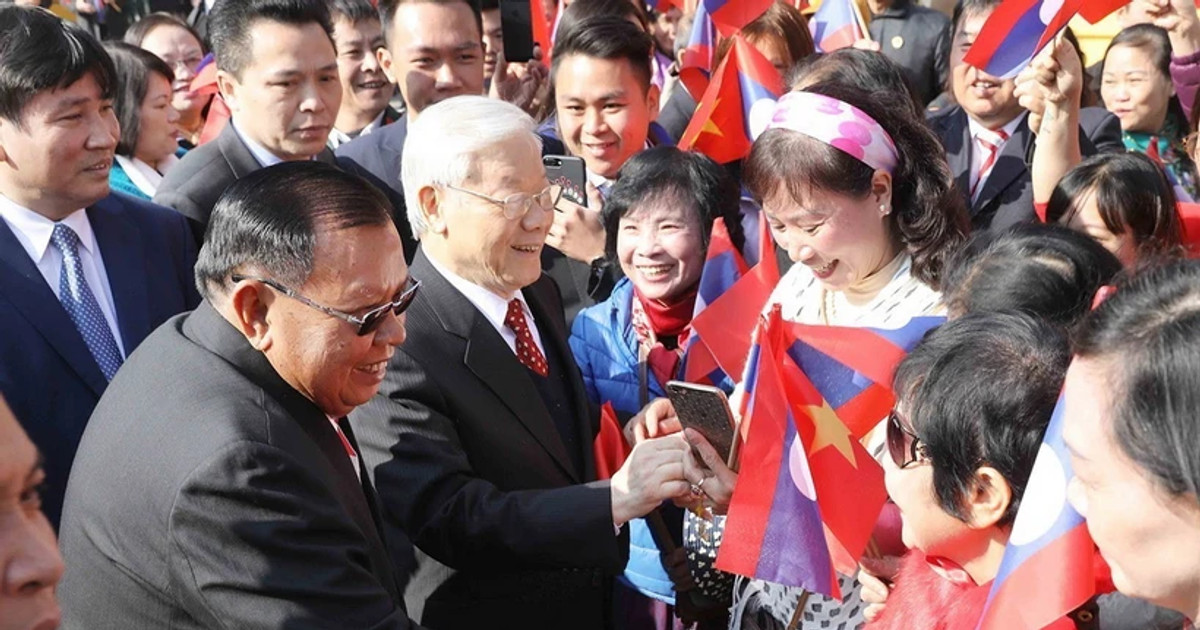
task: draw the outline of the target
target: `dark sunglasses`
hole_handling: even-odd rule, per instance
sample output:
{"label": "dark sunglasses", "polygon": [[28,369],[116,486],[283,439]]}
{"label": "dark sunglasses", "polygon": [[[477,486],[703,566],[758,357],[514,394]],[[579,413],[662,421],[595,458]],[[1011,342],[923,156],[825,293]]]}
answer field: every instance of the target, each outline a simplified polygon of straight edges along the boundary
{"label": "dark sunglasses", "polygon": [[357,335],[364,336],[374,332],[380,325],[389,311],[398,316],[410,307],[420,286],[421,282],[410,277],[405,287],[392,301],[370,309],[360,317],[322,305],[300,294],[296,291],[280,283],[269,279],[235,274],[230,277],[235,282],[246,280],[254,280],[262,283],[281,293],[314,309],[357,326]]}
{"label": "dark sunglasses", "polygon": [[929,461],[925,445],[917,435],[905,426],[900,415],[894,409],[888,414],[886,430],[886,439],[889,455],[898,468],[903,469],[915,463]]}

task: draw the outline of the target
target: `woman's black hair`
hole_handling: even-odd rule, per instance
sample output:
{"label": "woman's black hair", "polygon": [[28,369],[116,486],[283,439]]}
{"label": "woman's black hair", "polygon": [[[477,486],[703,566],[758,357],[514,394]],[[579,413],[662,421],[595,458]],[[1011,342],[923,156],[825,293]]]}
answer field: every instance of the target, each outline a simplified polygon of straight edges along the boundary
{"label": "woman's black hair", "polygon": [[[1168,33],[1161,27],[1151,24],[1136,24],[1123,29],[1114,36],[1106,49],[1101,68],[1101,76],[1110,51],[1116,46],[1124,46],[1144,51],[1150,58],[1152,64],[1162,76],[1166,86],[1173,86],[1170,68],[1172,49]],[[1168,100],[1166,118],[1174,124],[1181,136],[1170,140],[1177,145],[1183,140],[1182,136],[1189,127],[1189,120],[1177,96],[1172,94]],[[1182,150],[1180,155],[1187,155]]]}
{"label": "woman's black hair", "polygon": [[[953,178],[940,142],[923,120],[908,107],[895,107],[893,93],[869,92],[840,82],[821,81],[807,87],[805,91],[825,95],[855,106],[871,117],[889,134],[897,149],[898,163],[892,174],[892,212],[888,215],[892,232],[912,258],[912,270],[915,277],[935,289],[940,287],[942,271],[948,257],[962,245],[970,228],[963,198],[954,188]],[[770,194],[782,183],[793,200],[802,203],[814,189],[861,199],[870,194],[874,170],[849,154],[801,133],[784,129],[769,129],[755,141],[744,167],[744,183],[758,202]]]}
{"label": "woman's black hair", "polygon": [[1200,410],[1200,260],[1181,260],[1147,268],[1117,284],[1117,290],[1084,320],[1076,338],[1075,353],[1080,358],[1107,362],[1109,379],[1105,383],[1114,406],[1110,413],[1113,440],[1127,457],[1148,473],[1157,485],[1171,495],[1186,495],[1195,502],[1200,491],[1200,424],[1197,420]]}
{"label": "woman's black hair", "polygon": [[103,44],[113,61],[116,72],[118,88],[114,102],[114,109],[120,125],[120,139],[115,153],[125,156],[133,156],[141,130],[141,107],[147,93],[151,77],[155,74],[162,76],[170,85],[174,80],[174,74],[171,68],[157,56],[136,46],[122,42],[110,41]]}
{"label": "woman's black hair", "polygon": [[1098,154],[1090,157],[1069,171],[1057,184],[1047,205],[1046,214],[1047,222],[1067,223],[1082,210],[1082,201],[1089,192],[1094,194],[1095,202],[1101,218],[1109,232],[1115,235],[1131,233],[1139,255],[1167,254],[1179,248],[1182,242],[1182,228],[1176,209],[1176,196],[1161,167],[1146,155],[1136,152]]}
{"label": "woman's black hair", "polygon": [[1015,310],[1071,329],[1087,314],[1098,290],[1112,281],[1123,265],[1114,255],[1089,236],[1059,225],[1023,224],[998,233],[984,232],[974,235],[962,249],[949,259],[943,281],[943,300],[952,318],[972,313]]}
{"label": "woman's black hair", "polygon": [[919,343],[898,366],[894,381],[898,404],[923,443],[933,469],[933,489],[936,500],[947,513],[966,521],[966,499],[976,488],[975,471],[983,465],[996,469],[1011,487],[1012,500],[997,526],[1009,526],[1015,518],[1045,430],[1051,418],[1070,358],[1068,339],[1063,329],[1043,320],[1015,312],[974,312],[940,326]]}
{"label": "woman's black hair", "polygon": [[846,47],[824,54],[805,57],[795,65],[784,82],[794,90],[803,90],[807,85],[822,82],[831,82],[855,86],[868,92],[880,92],[895,95],[908,95],[909,99],[900,99],[903,103],[912,105],[914,116],[924,117],[924,106],[920,103],[911,83],[899,65],[881,53],[850,47]]}
{"label": "woman's black hair", "polygon": [[735,247],[742,251],[744,238],[740,217],[740,195],[736,183],[720,165],[703,154],[683,151],[671,146],[658,146],[643,151],[633,156],[623,165],[603,207],[602,220],[606,230],[606,256],[615,262],[620,220],[629,212],[649,200],[663,200],[679,204],[696,212],[700,223],[703,247],[706,252],[712,226],[716,218],[722,218]]}

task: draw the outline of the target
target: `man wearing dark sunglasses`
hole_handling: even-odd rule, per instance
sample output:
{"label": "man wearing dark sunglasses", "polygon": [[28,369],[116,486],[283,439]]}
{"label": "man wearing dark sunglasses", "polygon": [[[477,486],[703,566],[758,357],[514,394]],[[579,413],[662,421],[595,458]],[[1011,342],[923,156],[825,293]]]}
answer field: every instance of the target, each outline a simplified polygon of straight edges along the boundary
{"label": "man wearing dark sunglasses", "polygon": [[378,391],[389,358],[405,338],[404,314],[421,287],[409,276],[387,199],[362,179],[318,162],[293,162],[259,170],[233,184],[216,205],[195,272],[204,301],[197,310],[168,321],[131,356],[100,402],[75,463],[61,536],[73,573],[59,588],[66,628],[122,629],[136,627],[339,628],[410,629],[390,563],[374,494],[346,415]]}

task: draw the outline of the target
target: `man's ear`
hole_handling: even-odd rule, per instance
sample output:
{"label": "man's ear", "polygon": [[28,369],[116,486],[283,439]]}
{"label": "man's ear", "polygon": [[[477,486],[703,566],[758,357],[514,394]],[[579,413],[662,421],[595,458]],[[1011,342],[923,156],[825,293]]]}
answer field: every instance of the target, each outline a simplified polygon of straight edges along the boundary
{"label": "man's ear", "polygon": [[994,526],[1003,518],[1012,502],[1012,490],[1007,480],[995,469],[989,466],[983,466],[976,470],[972,479],[972,488],[968,493],[965,506],[967,510],[967,524],[974,529],[986,529]]}
{"label": "man's ear", "polygon": [[239,83],[237,79],[229,72],[222,70],[218,70],[216,76],[218,89],[225,102],[231,111],[238,111],[240,106],[237,100]]}
{"label": "man's ear", "polygon": [[425,217],[429,233],[444,234],[447,228],[443,203],[444,199],[440,191],[432,186],[425,186],[418,191],[418,201],[420,210]]}
{"label": "man's ear", "polygon": [[649,122],[654,122],[657,118],[659,114],[659,101],[661,96],[661,92],[659,87],[653,83],[648,87],[646,100],[650,115]]}
{"label": "man's ear", "polygon": [[397,85],[397,80],[392,71],[392,66],[393,60],[388,48],[385,46],[377,49],[376,54],[380,66],[386,77],[393,85]]}
{"label": "man's ear", "polygon": [[246,338],[251,346],[264,353],[270,348],[273,341],[268,313],[275,296],[271,290],[260,282],[249,280],[244,280],[235,284],[228,297],[229,302],[228,313],[233,318],[231,322]]}

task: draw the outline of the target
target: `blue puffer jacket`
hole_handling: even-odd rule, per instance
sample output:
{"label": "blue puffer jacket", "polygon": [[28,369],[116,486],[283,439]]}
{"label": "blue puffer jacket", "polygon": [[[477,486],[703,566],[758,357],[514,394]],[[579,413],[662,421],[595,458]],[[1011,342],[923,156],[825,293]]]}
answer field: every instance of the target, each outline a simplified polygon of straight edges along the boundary
{"label": "blue puffer jacket", "polygon": [[[633,286],[629,278],[623,278],[616,285],[607,300],[579,312],[574,321],[569,343],[580,369],[590,399],[597,404],[611,402],[615,412],[630,414],[640,411],[638,367],[638,343],[631,321],[631,304],[634,297]],[[630,521],[630,555],[623,578],[641,593],[674,605],[674,588],[662,564],[661,554],[644,519]],[[648,376],[648,391],[650,400],[665,396],[665,391],[651,372]]]}

